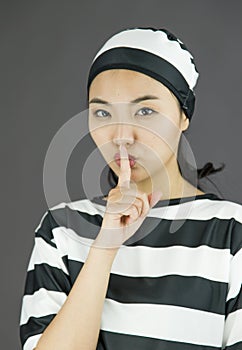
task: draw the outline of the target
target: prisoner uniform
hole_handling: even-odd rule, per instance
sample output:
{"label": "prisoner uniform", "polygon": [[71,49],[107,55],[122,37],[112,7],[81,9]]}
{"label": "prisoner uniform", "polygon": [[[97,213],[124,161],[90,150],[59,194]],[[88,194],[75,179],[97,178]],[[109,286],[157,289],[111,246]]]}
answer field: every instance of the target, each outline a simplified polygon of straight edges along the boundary
{"label": "prisoner uniform", "polygon": [[[113,262],[107,291],[104,302],[97,350],[153,350],[188,350],[213,349],[242,350],[242,205],[219,197],[211,192],[194,197],[176,198],[168,200],[161,200],[152,208],[137,232],[121,246]],[[47,327],[61,308],[86,260],[91,245],[100,230],[107,201],[100,197],[60,203],[46,211],[35,231],[34,244],[27,270],[20,320],[20,334],[23,350],[32,350]]]}

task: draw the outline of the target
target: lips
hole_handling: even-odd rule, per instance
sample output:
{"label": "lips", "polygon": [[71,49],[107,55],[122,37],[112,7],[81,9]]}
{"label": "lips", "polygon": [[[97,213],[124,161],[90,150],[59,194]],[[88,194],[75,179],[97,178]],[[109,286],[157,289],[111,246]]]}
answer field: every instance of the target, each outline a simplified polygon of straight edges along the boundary
{"label": "lips", "polygon": [[[116,161],[117,160],[120,160],[120,153],[116,153],[114,157]],[[133,155],[128,155],[130,161],[131,160],[135,162],[136,161],[136,157],[132,156]]]}
{"label": "lips", "polygon": [[[134,156],[130,155],[128,155],[130,163],[131,168],[132,167],[134,166],[136,162],[136,158]],[[116,153],[114,157],[115,160],[118,165],[120,166],[120,154],[118,153]]]}

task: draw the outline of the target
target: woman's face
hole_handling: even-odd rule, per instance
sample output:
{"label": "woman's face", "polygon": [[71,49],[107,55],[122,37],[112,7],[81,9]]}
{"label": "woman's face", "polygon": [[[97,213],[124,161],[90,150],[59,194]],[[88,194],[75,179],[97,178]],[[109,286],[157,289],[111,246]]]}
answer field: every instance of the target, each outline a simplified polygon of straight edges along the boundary
{"label": "woman's face", "polygon": [[144,181],[150,177],[157,176],[165,167],[168,172],[175,160],[181,132],[188,127],[189,122],[184,113],[180,114],[179,103],[173,94],[163,84],[144,74],[135,71],[124,69],[111,69],[100,73],[95,77],[90,86],[89,95],[89,128],[90,134],[109,166],[119,176],[119,166],[116,162],[114,157],[116,153],[119,153],[119,146],[122,142],[126,147],[129,154],[137,158],[135,164],[131,169],[131,180],[138,182]]}

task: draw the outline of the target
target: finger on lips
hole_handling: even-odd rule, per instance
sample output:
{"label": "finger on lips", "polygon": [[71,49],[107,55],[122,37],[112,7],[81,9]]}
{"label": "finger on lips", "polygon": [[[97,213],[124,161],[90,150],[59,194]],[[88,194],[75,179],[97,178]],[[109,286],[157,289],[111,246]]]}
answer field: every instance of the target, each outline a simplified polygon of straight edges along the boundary
{"label": "finger on lips", "polygon": [[130,168],[128,153],[126,148],[122,143],[119,148],[120,154],[120,173],[119,177],[118,184],[119,187],[130,188],[131,166]]}
{"label": "finger on lips", "polygon": [[[128,152],[126,148],[122,143],[119,148],[120,152],[120,172],[118,182],[118,187],[126,189],[128,189],[132,192],[131,188],[130,187],[131,169],[128,154]],[[140,193],[140,197],[136,196],[134,200],[133,207],[131,210],[135,217],[138,213],[138,217],[142,217],[142,218],[146,216],[150,208],[145,193],[141,194]],[[137,193],[134,189],[134,194],[135,192],[137,196]],[[130,209],[126,211],[129,213]]]}

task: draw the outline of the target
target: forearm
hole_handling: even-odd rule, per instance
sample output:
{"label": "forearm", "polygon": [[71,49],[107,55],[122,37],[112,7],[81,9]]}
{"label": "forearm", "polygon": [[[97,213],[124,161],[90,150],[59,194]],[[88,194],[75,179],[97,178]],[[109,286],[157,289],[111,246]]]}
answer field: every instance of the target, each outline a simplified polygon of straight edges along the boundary
{"label": "forearm", "polygon": [[112,264],[118,249],[102,249],[91,246],[88,256],[65,302],[53,320],[45,330],[38,342],[36,349],[41,350],[57,349],[60,350],[92,350],[96,349],[100,328],[102,311],[108,285]]}

